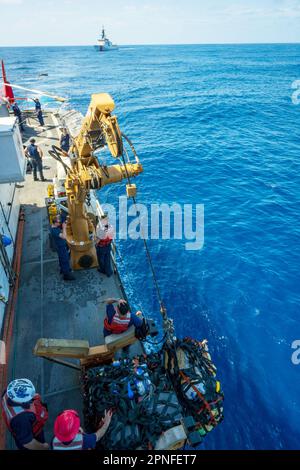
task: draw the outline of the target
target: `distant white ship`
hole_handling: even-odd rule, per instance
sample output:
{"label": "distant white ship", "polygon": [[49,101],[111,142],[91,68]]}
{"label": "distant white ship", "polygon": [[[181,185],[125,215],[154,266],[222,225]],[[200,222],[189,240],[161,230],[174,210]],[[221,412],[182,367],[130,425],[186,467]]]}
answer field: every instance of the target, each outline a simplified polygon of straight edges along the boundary
{"label": "distant white ship", "polygon": [[106,36],[104,27],[102,27],[102,29],[101,38],[97,40],[97,45],[95,46],[97,50],[102,51],[118,50],[118,46],[112,43]]}

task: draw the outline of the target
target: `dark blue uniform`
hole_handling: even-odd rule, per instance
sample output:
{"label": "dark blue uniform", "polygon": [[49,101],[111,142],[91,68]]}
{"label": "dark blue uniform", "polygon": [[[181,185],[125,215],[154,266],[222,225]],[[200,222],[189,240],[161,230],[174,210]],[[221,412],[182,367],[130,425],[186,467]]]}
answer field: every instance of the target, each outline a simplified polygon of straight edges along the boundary
{"label": "dark blue uniform", "polygon": [[60,139],[60,146],[63,151],[68,152],[70,147],[70,138],[69,134],[63,134]]}
{"label": "dark blue uniform", "polygon": [[42,111],[43,110],[39,109],[37,111],[37,117],[41,126],[44,126],[44,121]]}
{"label": "dark blue uniform", "polygon": [[19,123],[20,129],[22,131],[24,131],[24,129],[22,121],[22,116],[21,111],[17,104],[13,104],[12,109],[14,114],[17,118]]}
{"label": "dark blue uniform", "polygon": [[96,245],[96,251],[98,260],[99,268],[98,270],[102,273],[107,275],[109,278],[112,274],[111,259],[111,244],[109,244],[105,246]]}
{"label": "dark blue uniform", "polygon": [[50,233],[51,235],[57,250],[59,261],[60,268],[61,272],[63,275],[67,275],[71,272],[69,254],[68,248],[66,240],[65,240],[59,236],[62,231],[60,227],[51,227],[50,229]]}
{"label": "dark blue uniform", "polygon": [[30,157],[30,162],[32,166],[33,170],[33,174],[34,180],[37,180],[37,170],[39,171],[40,177],[43,182],[44,179],[42,161],[36,145],[32,143],[27,147],[27,151]]}
{"label": "dark blue uniform", "polygon": [[35,109],[37,113],[40,109],[41,111],[41,104],[39,100],[37,99],[38,100],[34,100],[35,104]]}

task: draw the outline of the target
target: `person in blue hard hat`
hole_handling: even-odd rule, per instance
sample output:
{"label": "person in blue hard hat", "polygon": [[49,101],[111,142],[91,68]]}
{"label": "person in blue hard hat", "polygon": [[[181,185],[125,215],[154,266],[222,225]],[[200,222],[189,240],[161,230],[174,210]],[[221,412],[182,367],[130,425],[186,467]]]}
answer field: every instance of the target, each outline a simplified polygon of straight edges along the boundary
{"label": "person in blue hard hat", "polygon": [[51,236],[57,251],[59,260],[60,269],[61,275],[62,273],[64,281],[71,281],[75,279],[71,271],[70,263],[70,259],[68,247],[66,240],[66,223],[62,223],[60,215],[53,218],[52,223],[50,230],[50,236]]}
{"label": "person in blue hard hat", "polygon": [[42,403],[40,395],[36,393],[34,385],[29,379],[24,378],[11,381],[7,388],[3,393],[1,403],[3,419],[7,427],[13,436],[17,447],[21,450],[46,450],[50,447],[45,441],[44,433],[43,429],[48,419],[48,413],[46,405]]}
{"label": "person in blue hard hat", "polygon": [[25,150],[25,154],[28,159],[29,159],[31,166],[33,170],[33,177],[34,181],[38,181],[37,175],[37,171],[39,171],[39,173],[41,181],[46,181],[43,174],[43,168],[42,161],[43,153],[40,147],[36,145],[36,142],[34,138],[30,138],[30,143]]}

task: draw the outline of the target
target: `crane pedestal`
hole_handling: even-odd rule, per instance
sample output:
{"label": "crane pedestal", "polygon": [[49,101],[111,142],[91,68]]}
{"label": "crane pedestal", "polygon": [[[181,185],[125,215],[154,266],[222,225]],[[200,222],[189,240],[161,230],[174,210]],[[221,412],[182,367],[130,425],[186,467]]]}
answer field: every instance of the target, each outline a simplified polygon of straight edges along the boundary
{"label": "crane pedestal", "polygon": [[89,248],[85,247],[75,246],[70,246],[71,252],[71,265],[74,270],[86,269],[98,267],[98,263],[95,246],[93,245]]}

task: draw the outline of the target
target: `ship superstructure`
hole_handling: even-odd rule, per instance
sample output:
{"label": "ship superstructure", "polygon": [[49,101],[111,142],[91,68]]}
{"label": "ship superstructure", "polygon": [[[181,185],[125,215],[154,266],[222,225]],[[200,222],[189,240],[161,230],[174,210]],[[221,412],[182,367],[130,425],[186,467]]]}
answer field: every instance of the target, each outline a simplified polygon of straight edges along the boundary
{"label": "ship superstructure", "polygon": [[107,37],[105,31],[104,27],[103,25],[101,33],[101,37],[97,40],[97,44],[95,47],[101,52],[115,50],[119,49],[117,45],[112,43]]}

